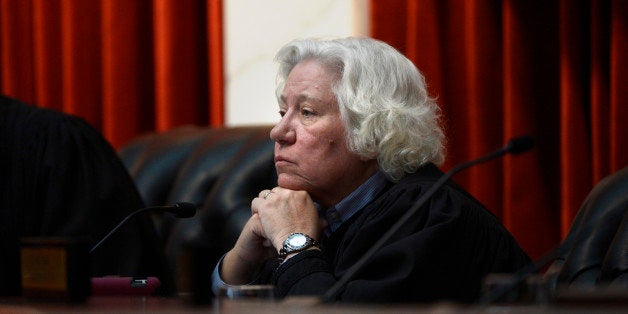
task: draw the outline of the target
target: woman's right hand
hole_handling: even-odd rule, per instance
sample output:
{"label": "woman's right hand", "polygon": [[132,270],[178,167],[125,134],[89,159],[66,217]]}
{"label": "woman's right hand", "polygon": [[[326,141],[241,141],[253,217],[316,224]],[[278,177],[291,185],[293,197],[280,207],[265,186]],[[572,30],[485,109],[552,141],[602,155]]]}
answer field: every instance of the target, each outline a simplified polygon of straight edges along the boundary
{"label": "woman's right hand", "polygon": [[250,283],[253,279],[254,275],[266,259],[276,256],[277,252],[269,240],[263,237],[263,229],[258,214],[254,213],[244,227],[234,247],[227,253],[222,262],[220,272],[220,276],[225,283],[233,285],[238,285]]}

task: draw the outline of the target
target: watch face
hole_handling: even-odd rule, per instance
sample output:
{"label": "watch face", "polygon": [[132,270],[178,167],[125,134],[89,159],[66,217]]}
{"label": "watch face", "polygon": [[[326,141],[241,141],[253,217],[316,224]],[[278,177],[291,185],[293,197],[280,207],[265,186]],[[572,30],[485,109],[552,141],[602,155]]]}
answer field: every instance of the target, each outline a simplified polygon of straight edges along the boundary
{"label": "watch face", "polygon": [[291,247],[297,249],[307,244],[307,239],[304,235],[300,234],[292,234],[288,239],[287,244]]}

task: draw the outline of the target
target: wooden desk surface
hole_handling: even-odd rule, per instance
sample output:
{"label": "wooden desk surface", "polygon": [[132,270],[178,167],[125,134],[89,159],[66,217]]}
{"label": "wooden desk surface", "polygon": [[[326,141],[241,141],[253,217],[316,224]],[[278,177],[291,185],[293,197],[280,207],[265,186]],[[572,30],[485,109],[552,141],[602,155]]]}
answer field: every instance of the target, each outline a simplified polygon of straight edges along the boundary
{"label": "wooden desk surface", "polygon": [[60,302],[51,302],[9,298],[0,299],[0,314],[11,313],[126,313],[242,313],[250,314],[263,313],[277,314],[282,313],[316,314],[321,313],[357,313],[361,314],[378,313],[593,313],[628,313],[628,305],[624,303],[616,304],[584,304],[580,303],[568,304],[531,305],[493,305],[486,307],[448,303],[418,304],[396,304],[392,305],[378,304],[321,304],[306,298],[301,299],[297,298],[289,299],[280,302],[268,301],[231,300],[221,301],[215,300],[210,305],[194,306],[178,298],[145,297],[137,296],[98,296],[89,298],[85,303],[75,304]]}

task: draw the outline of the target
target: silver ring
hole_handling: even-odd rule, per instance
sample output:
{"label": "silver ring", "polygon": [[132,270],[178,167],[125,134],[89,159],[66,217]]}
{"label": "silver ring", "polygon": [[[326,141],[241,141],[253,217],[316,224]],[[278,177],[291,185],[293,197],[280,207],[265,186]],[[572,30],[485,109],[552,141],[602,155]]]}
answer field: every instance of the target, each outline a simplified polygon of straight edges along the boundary
{"label": "silver ring", "polygon": [[267,191],[263,197],[265,199],[272,193],[274,193],[272,191],[268,191],[268,193]]}

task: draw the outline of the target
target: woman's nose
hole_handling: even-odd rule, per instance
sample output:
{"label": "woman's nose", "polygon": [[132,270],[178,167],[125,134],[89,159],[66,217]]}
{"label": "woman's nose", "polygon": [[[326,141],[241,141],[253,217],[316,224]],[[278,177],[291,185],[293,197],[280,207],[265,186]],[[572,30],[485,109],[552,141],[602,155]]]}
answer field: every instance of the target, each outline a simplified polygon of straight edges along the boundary
{"label": "woman's nose", "polygon": [[285,114],[278,123],[271,129],[270,134],[270,138],[274,141],[280,144],[292,144],[295,140],[295,132],[289,117]]}

